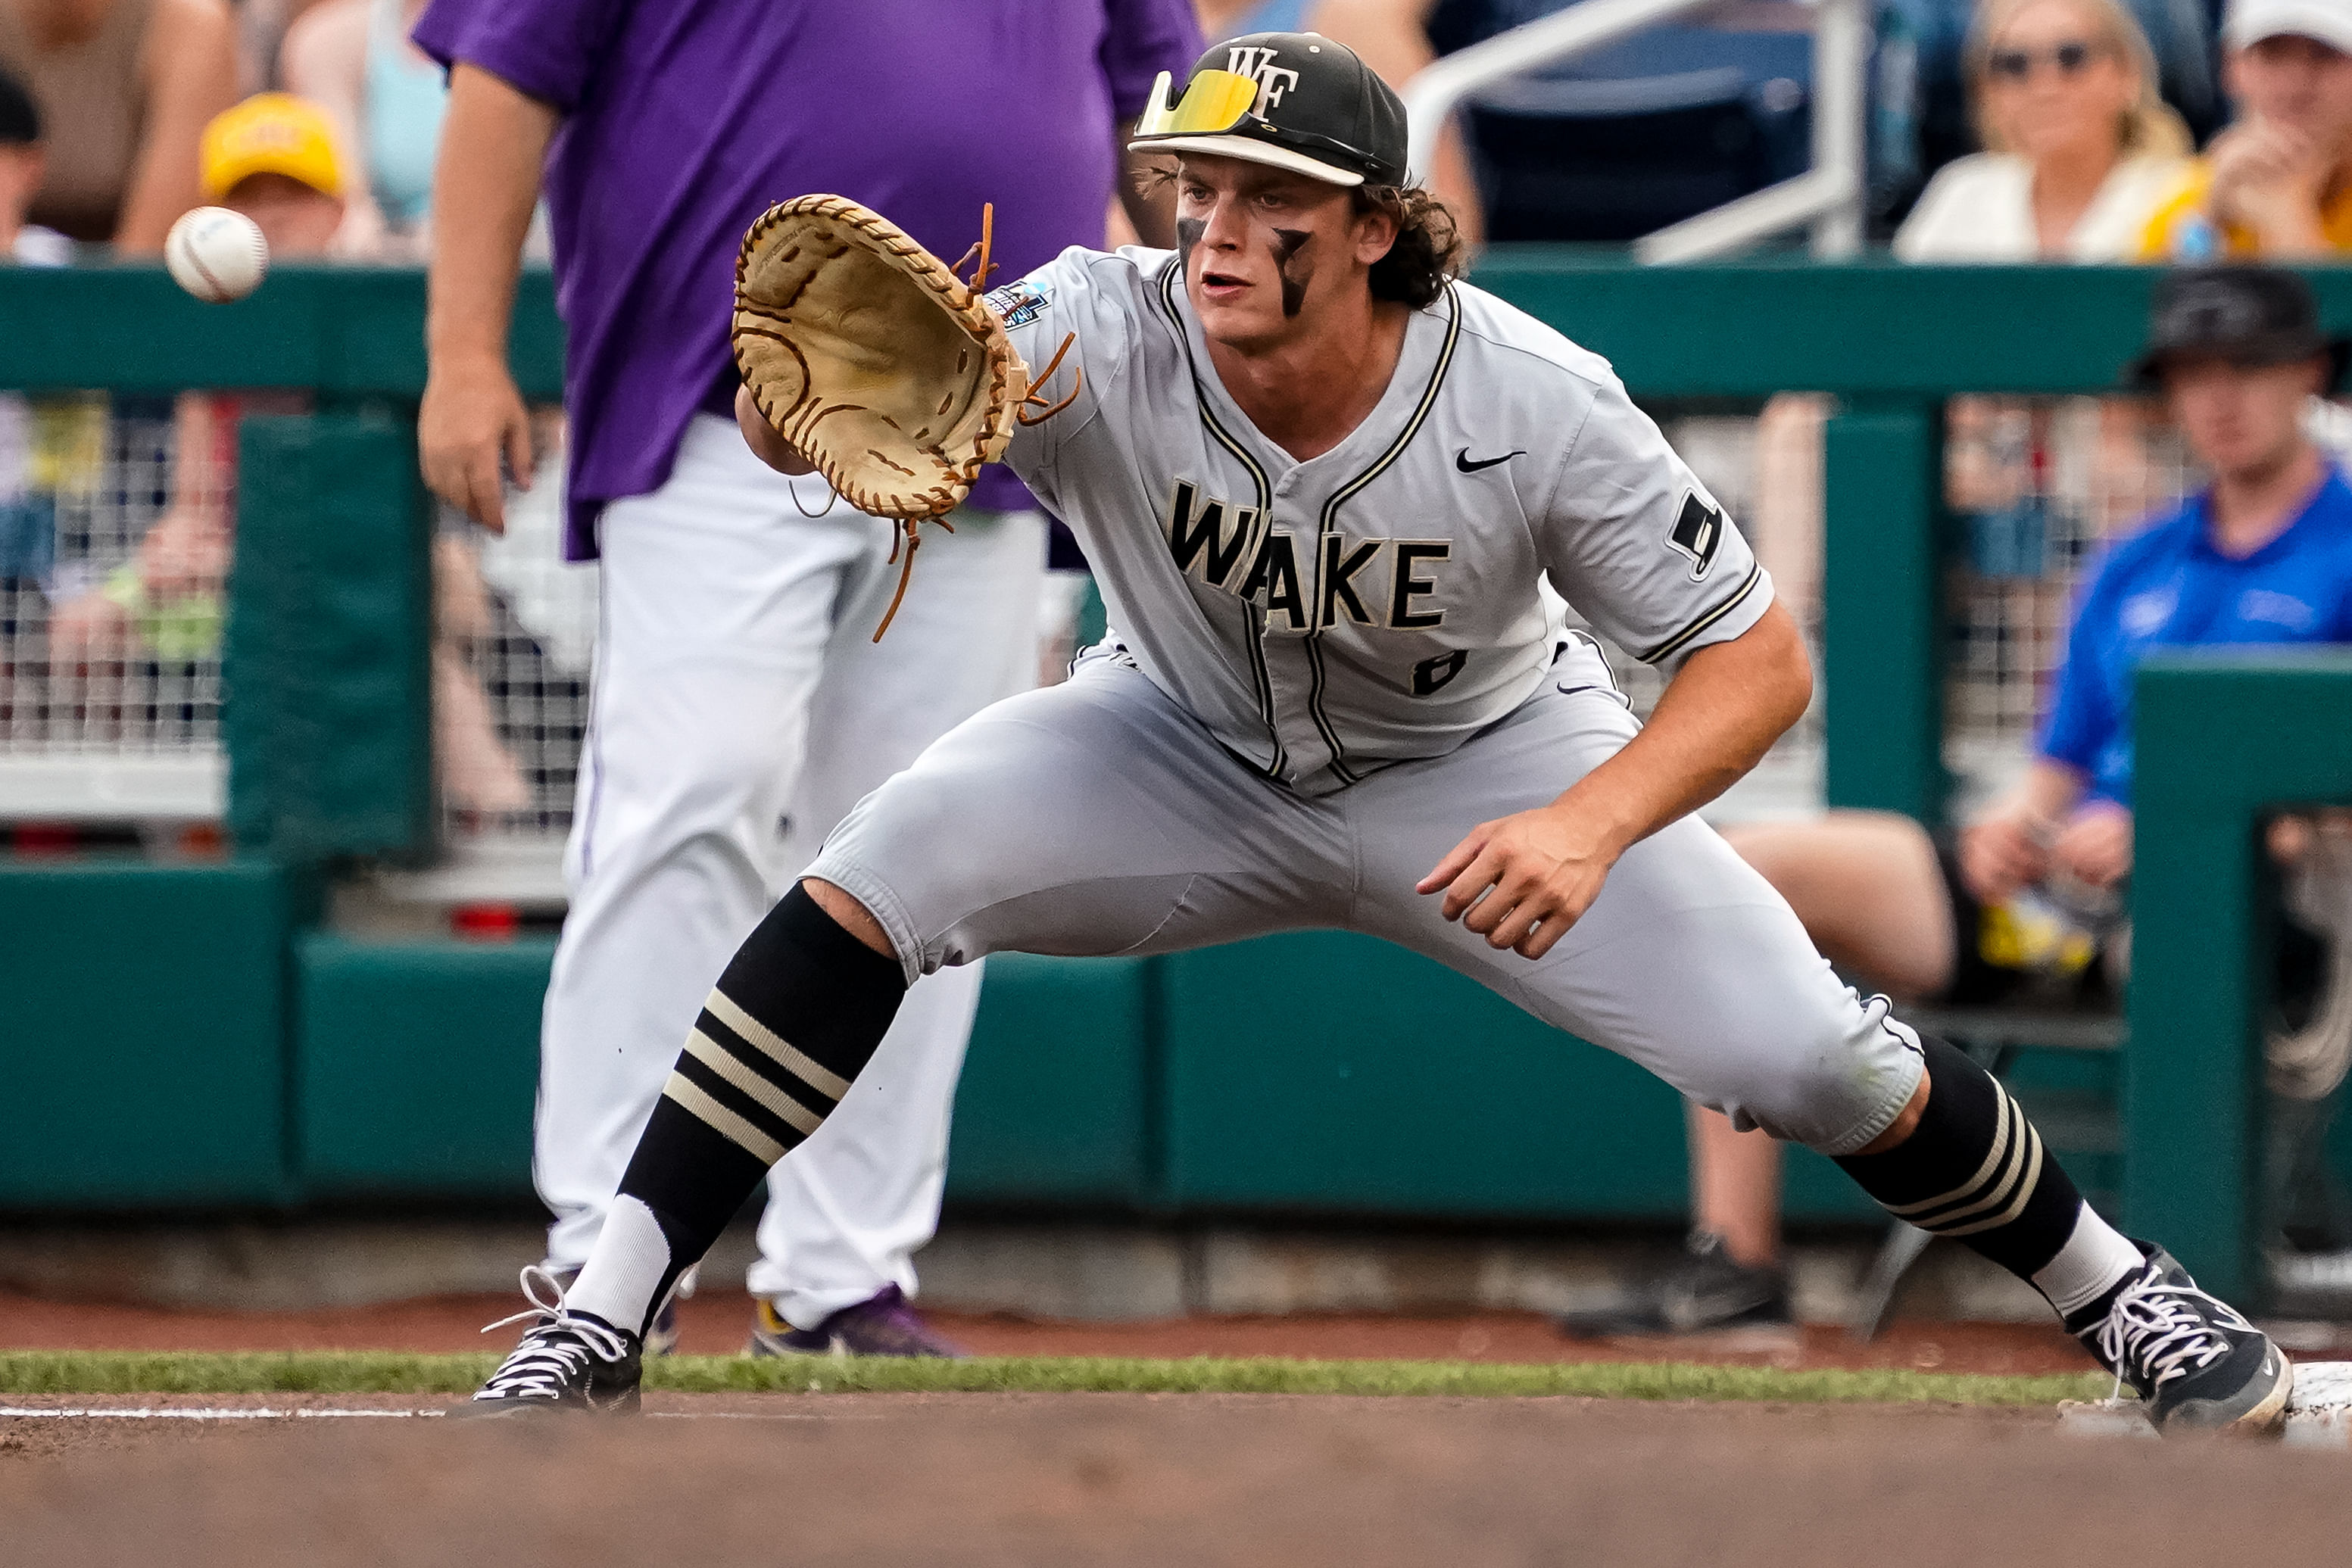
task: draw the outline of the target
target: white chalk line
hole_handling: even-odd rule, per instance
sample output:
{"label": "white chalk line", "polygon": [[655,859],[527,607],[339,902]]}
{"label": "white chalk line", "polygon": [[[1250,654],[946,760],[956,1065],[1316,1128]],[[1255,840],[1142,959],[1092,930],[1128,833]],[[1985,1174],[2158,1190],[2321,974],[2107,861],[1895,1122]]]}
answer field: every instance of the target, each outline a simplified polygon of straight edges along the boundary
{"label": "white chalk line", "polygon": [[[449,1409],[197,1407],[33,1407],[0,1406],[0,1419],[35,1418],[234,1420],[266,1420],[315,1418],[436,1418],[450,1415]],[[803,1422],[876,1419],[872,1416],[806,1413],[649,1411],[640,1413],[647,1418]]]}

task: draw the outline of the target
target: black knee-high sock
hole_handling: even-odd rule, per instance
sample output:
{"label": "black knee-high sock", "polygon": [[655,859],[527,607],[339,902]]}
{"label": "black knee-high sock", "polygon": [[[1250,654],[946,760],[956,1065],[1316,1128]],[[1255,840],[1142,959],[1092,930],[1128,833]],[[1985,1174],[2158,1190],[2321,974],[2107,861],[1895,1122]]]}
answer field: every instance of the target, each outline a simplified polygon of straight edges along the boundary
{"label": "black knee-high sock", "polygon": [[1961,1051],[1936,1037],[1923,1036],[1930,1091],[1920,1122],[1906,1141],[1879,1155],[1837,1156],[1836,1162],[1889,1212],[1935,1234],[1957,1239],[2029,1282],[2057,1256],[2072,1236],[2084,1207],[2080,1193],[2043,1145],[2021,1107],[1998,1081]]}
{"label": "black knee-high sock", "polygon": [[[621,1180],[616,1210],[633,1197],[649,1210],[668,1254],[656,1281],[648,1268],[615,1268],[606,1247],[632,1245],[614,1233],[631,1222],[616,1212],[576,1289],[584,1307],[610,1318],[616,1310],[640,1333],[683,1271],[700,1260],[775,1162],[815,1131],[873,1055],[897,1012],[907,988],[899,961],[876,953],[847,933],[796,883],[740,948],[709,998]],[[652,1291],[637,1311],[637,1299],[648,1282]]]}

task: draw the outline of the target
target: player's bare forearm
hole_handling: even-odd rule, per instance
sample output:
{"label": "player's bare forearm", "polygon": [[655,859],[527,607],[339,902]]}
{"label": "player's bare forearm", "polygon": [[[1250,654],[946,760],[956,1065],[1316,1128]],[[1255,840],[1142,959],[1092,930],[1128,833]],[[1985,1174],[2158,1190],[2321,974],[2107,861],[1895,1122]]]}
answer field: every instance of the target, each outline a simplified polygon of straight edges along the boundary
{"label": "player's bare forearm", "polygon": [[1423,894],[1444,890],[1442,915],[1486,937],[1491,946],[1541,957],[1592,904],[1615,861],[1633,843],[1713,800],[1755,766],[1772,743],[1802,715],[1811,693],[1811,674],[1801,636],[1786,611],[1776,604],[1741,637],[1690,654],[1634,740],[1546,806],[1476,826],[1417,886]]}
{"label": "player's bare forearm", "polygon": [[735,411],[740,429],[752,453],[772,468],[792,476],[814,472],[815,466],[771,425],[759,410],[748,386],[739,388],[735,402]]}
{"label": "player's bare forearm", "polygon": [[1622,839],[1621,850],[1716,799],[1756,766],[1772,744],[1802,716],[1812,694],[1812,675],[1801,634],[1785,609],[1775,602],[1754,626],[1734,641],[1706,646],[1690,654],[1664,689],[1643,729],[1625,748],[1563,794],[1557,805],[1612,823]]}
{"label": "player's bare forearm", "polygon": [[427,327],[429,371],[419,418],[420,454],[426,481],[435,492],[495,529],[503,527],[502,456],[520,485],[527,486],[532,469],[529,417],[507,364],[508,335],[524,242],[558,113],[488,72],[461,62],[454,68],[435,182]]}

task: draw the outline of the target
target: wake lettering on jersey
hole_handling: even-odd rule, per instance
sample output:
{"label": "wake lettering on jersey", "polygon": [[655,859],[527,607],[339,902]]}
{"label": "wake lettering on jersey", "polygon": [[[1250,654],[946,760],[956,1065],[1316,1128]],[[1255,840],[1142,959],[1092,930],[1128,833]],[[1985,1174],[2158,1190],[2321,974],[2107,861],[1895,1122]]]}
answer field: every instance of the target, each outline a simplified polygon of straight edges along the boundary
{"label": "wake lettering on jersey", "polygon": [[1301,632],[1309,629],[1305,602],[1299,580],[1293,538],[1287,532],[1270,532],[1265,538],[1241,589],[1241,597],[1261,605],[1268,623],[1278,612],[1289,631]]}
{"label": "wake lettering on jersey", "polygon": [[1254,561],[1262,538],[1263,509],[1239,507],[1213,497],[1200,507],[1197,489],[1190,480],[1178,479],[1173,486],[1167,527],[1171,554],[1179,571],[1215,589],[1235,593],[1233,580],[1245,561]]}
{"label": "wake lettering on jersey", "polygon": [[1444,624],[1445,610],[1423,602],[1440,592],[1433,569],[1452,557],[1452,539],[1360,538],[1336,532],[1323,536],[1320,599],[1309,615],[1296,536],[1265,527],[1264,511],[1205,494],[1194,480],[1178,477],[1173,483],[1163,528],[1176,569],[1193,581],[1253,603],[1282,630],[1310,635],[1347,622],[1371,628],[1423,631]]}
{"label": "wake lettering on jersey", "polygon": [[1382,547],[1392,541],[1370,539],[1349,550],[1349,540],[1341,535],[1327,534],[1323,538],[1322,584],[1315,623],[1320,628],[1337,624],[1337,612],[1343,609],[1353,622],[1369,626],[1380,623],[1359,598],[1354,584],[1354,578],[1382,553]]}

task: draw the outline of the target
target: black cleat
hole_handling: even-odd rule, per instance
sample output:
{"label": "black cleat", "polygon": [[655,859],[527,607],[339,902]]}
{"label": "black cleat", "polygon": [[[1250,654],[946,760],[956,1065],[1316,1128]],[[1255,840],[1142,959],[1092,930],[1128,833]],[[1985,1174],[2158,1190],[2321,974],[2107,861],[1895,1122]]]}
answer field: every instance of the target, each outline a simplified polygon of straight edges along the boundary
{"label": "black cleat", "polygon": [[[461,1418],[515,1416],[551,1411],[580,1411],[601,1414],[634,1414],[640,1405],[641,1355],[637,1337],[596,1317],[567,1309],[554,1278],[535,1265],[522,1270],[522,1285],[531,1309],[487,1326],[484,1333],[520,1321],[534,1320],[519,1343],[469,1402],[450,1413]],[[541,1286],[552,1299],[542,1300]]]}
{"label": "black cleat", "polygon": [[1682,1259],[1627,1291],[1620,1301],[1605,1307],[1564,1313],[1557,1320],[1563,1332],[1578,1337],[1694,1333],[1731,1328],[1790,1326],[1791,1322],[1784,1271],[1777,1268],[1754,1268],[1736,1262],[1728,1254],[1720,1237],[1700,1229],[1690,1234]]}
{"label": "black cleat", "polygon": [[2142,1244],[2148,1259],[2141,1270],[2125,1281],[2103,1311],[2095,1306],[2066,1324],[2100,1364],[2137,1391],[2158,1427],[2222,1429],[2252,1434],[2272,1432],[2283,1423],[2294,1377],[2292,1364],[2272,1341],[2231,1307],[2199,1288],[2185,1270],[2165,1250]]}

